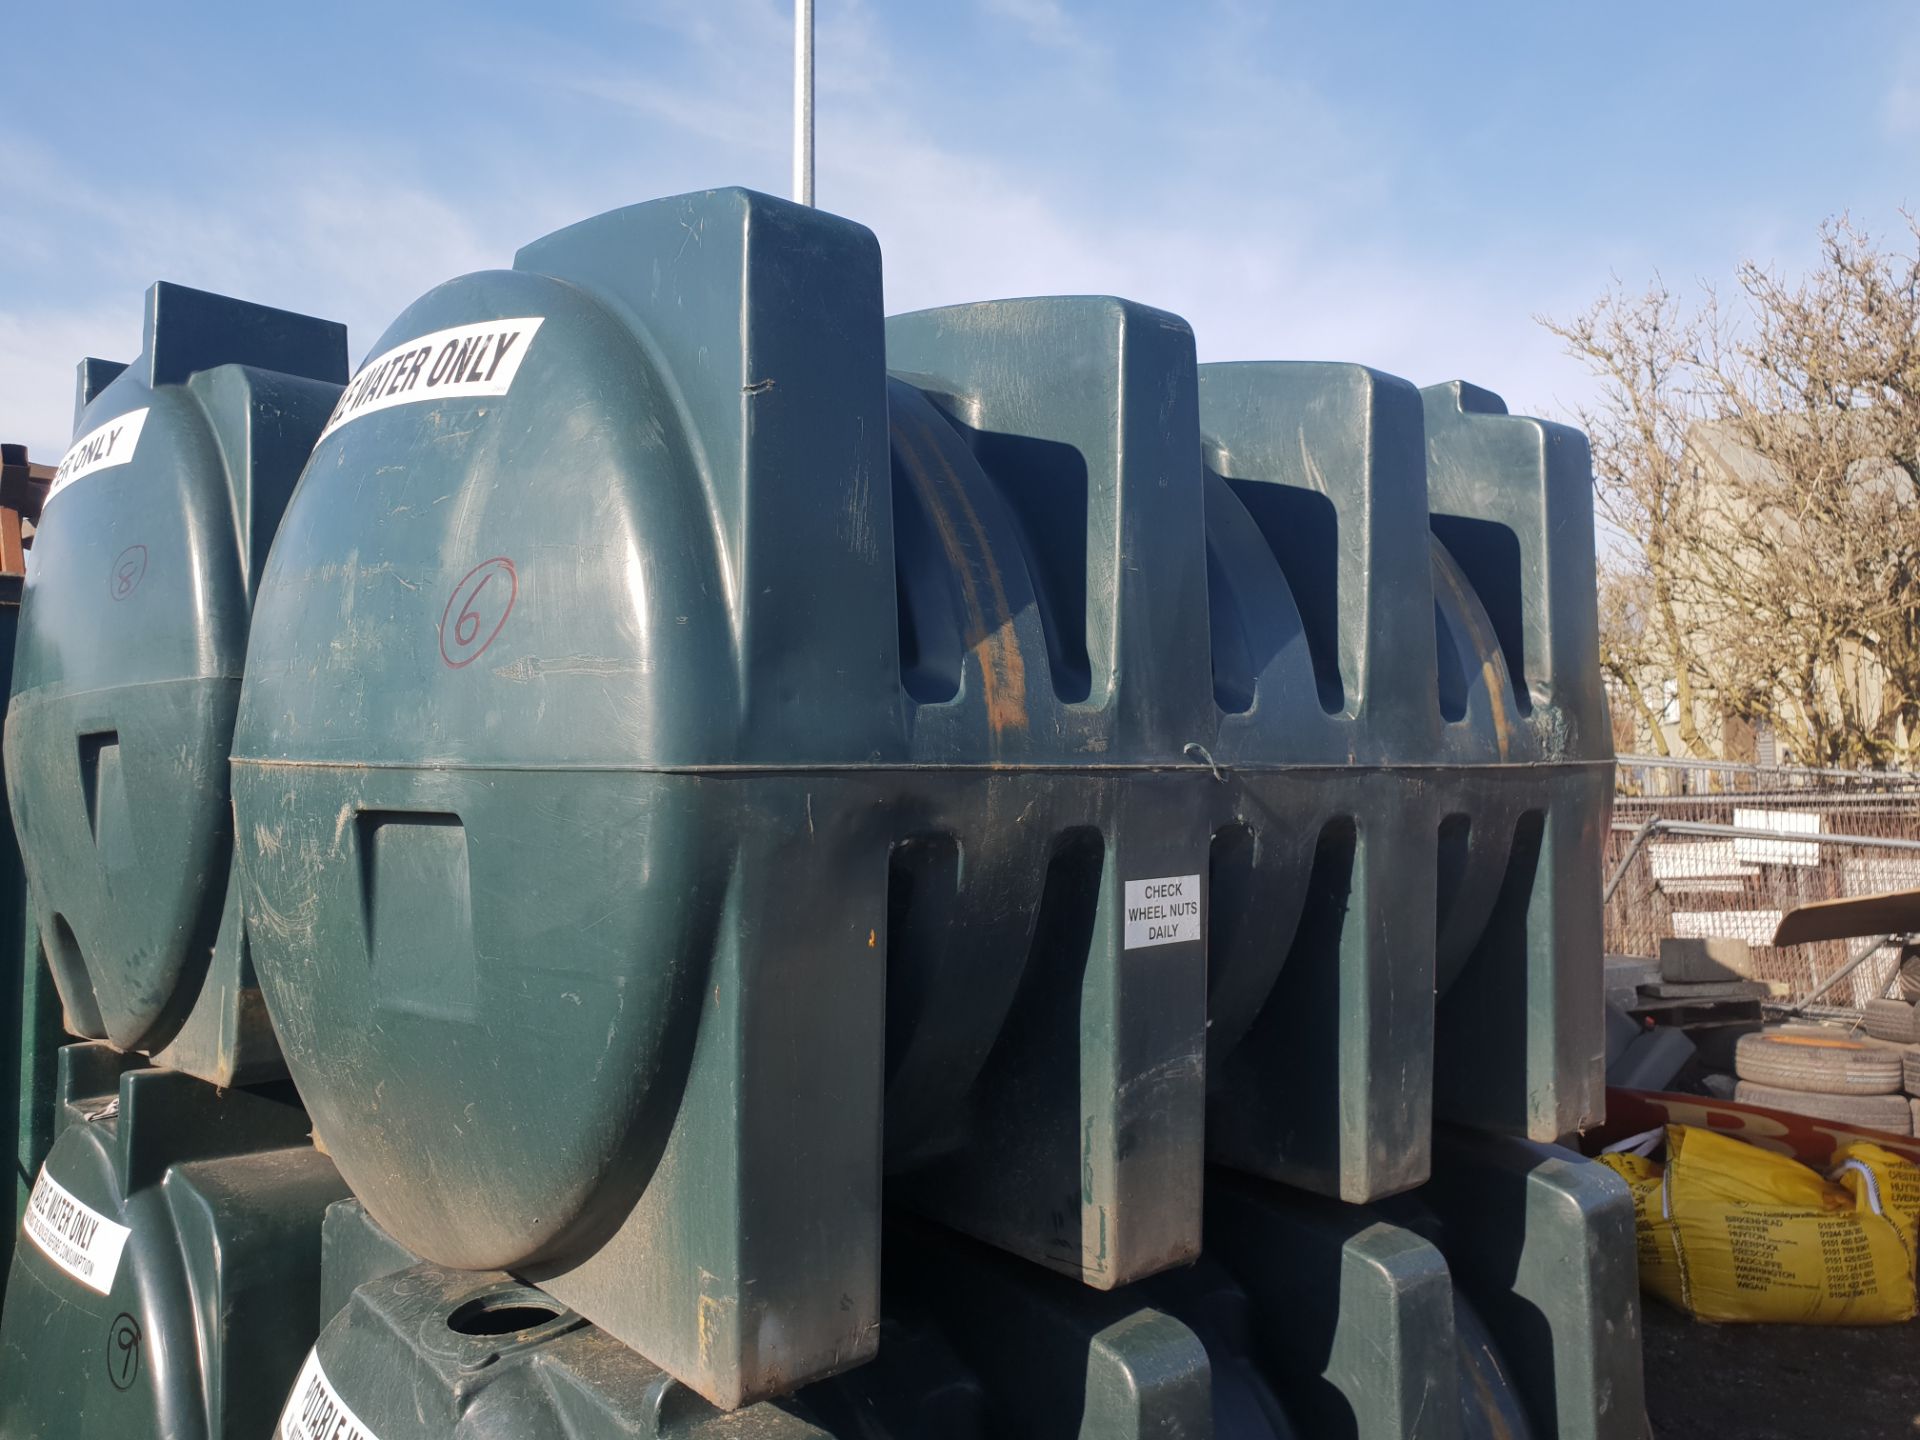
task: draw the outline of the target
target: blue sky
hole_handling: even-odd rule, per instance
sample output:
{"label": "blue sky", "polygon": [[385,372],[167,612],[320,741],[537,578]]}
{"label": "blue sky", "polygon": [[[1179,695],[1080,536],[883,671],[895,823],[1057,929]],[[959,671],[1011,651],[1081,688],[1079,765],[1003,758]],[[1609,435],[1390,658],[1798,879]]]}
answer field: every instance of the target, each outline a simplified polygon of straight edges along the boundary
{"label": "blue sky", "polygon": [[[1202,358],[1359,359],[1425,384],[1460,375],[1503,392],[1516,408],[1554,414],[1587,393],[1587,383],[1530,317],[1575,311],[1617,275],[1724,281],[1741,257],[1797,267],[1821,218],[1844,209],[1884,232],[1920,197],[1920,9],[1909,2],[1574,4],[1072,3],[1068,0],[819,0],[819,203],[872,226],[884,245],[889,309],[1027,293],[1111,291],[1177,311],[1193,322]],[[356,358],[412,297],[454,273],[507,264],[519,244],[590,213],[663,194],[735,182],[785,194],[789,147],[790,7],[782,0],[628,3],[248,3],[43,5],[11,0],[0,13],[9,84],[0,124],[0,434],[53,459],[69,439],[72,364],[84,353],[126,359],[138,348],[141,290],[160,277],[347,321]]]}

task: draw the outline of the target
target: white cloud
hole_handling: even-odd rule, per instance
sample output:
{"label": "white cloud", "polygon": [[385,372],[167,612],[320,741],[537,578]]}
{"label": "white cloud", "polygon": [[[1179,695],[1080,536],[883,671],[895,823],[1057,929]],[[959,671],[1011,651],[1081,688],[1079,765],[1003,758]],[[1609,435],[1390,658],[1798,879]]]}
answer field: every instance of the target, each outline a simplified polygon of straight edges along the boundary
{"label": "white cloud", "polygon": [[1036,44],[1051,48],[1085,51],[1089,44],[1088,37],[1057,0],[983,0],[983,9],[989,14],[1014,22]]}
{"label": "white cloud", "polygon": [[1897,139],[1909,138],[1920,131],[1920,79],[1903,73],[1894,82],[1883,97],[1881,111],[1884,128],[1890,137]]}
{"label": "white cloud", "polygon": [[0,438],[27,445],[31,458],[48,464],[58,460],[70,440],[76,362],[88,356],[129,361],[138,347],[142,320],[138,294],[124,306],[103,305],[76,310],[0,309]]}
{"label": "white cloud", "polygon": [[1891,79],[1881,98],[1880,113],[1882,128],[1887,137],[1895,141],[1908,140],[1920,132],[1920,37],[1910,33],[1892,47],[1889,68]]}
{"label": "white cloud", "polygon": [[[355,353],[362,353],[395,314],[422,291],[455,274],[509,263],[510,247],[483,242],[483,232],[510,233],[511,213],[484,216],[413,184],[373,180],[325,161],[282,153],[268,183],[219,200],[136,183],[105,184],[54,172],[27,147],[0,141],[21,211],[36,216],[36,225],[0,241],[0,256],[39,282],[0,308],[0,435],[25,441],[36,456],[61,451],[70,435],[73,367],[85,354],[130,362],[140,348],[144,290],[159,278],[347,322]],[[44,242],[46,236],[65,237],[59,247]]]}
{"label": "white cloud", "polygon": [[[867,7],[849,2],[822,18],[820,180],[823,203],[872,227],[882,241],[890,309],[1035,293],[1118,293],[1183,314],[1194,326],[1202,358],[1360,359],[1425,383],[1464,375],[1527,407],[1585,394],[1585,382],[1528,316],[1575,309],[1586,297],[1564,291],[1569,256],[1544,256],[1531,268],[1496,248],[1461,265],[1426,248],[1417,216],[1396,213],[1396,151],[1314,89],[1279,83],[1246,61],[1263,18],[1228,8],[1206,27],[1145,132],[1123,98],[1108,98],[1112,113],[1077,117],[1089,138],[1046,154],[990,149],[925,103],[923,78],[889,52]],[[0,137],[0,154],[19,212],[41,216],[39,230],[0,235],[0,261],[45,281],[32,298],[0,306],[6,433],[56,451],[68,436],[72,362],[88,351],[127,360],[137,346],[140,291],[162,277],[347,321],[356,356],[415,295],[460,272],[506,264],[520,243],[593,212],[671,190],[747,179],[776,189],[786,173],[789,11],[772,0],[744,0],[649,21],[675,48],[675,62],[642,74],[597,52],[534,35],[507,37],[518,84],[549,99],[551,127],[607,136],[606,111],[622,116],[645,143],[491,153],[455,170],[373,173],[264,135],[254,188],[218,193],[76,178],[76,168]],[[1051,27],[1060,8],[1043,0],[983,0],[1022,24]],[[1176,94],[1204,76],[1206,103],[1180,104]]]}

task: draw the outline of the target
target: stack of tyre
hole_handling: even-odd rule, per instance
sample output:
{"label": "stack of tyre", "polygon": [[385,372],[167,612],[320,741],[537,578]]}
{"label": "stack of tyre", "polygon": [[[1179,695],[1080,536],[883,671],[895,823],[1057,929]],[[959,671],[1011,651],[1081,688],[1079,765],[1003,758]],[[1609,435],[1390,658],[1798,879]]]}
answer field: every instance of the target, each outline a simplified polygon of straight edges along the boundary
{"label": "stack of tyre", "polygon": [[1898,1048],[1902,1066],[1901,1085],[1909,1104],[1913,1133],[1920,1136],[1920,966],[1910,960],[1902,967],[1895,996],[1869,1002],[1865,1010],[1863,1027],[1869,1036]]}
{"label": "stack of tyre", "polygon": [[1878,1005],[1898,1005],[1904,1012],[1905,1035],[1897,1034],[1888,1017],[1868,1013],[1868,1039],[1854,1038],[1834,1028],[1803,1025],[1764,1030],[1741,1038],[1736,1049],[1736,1101],[1903,1136],[1913,1134],[1920,1101],[1910,1101],[1910,1093],[1920,1093],[1920,1049],[1910,1044],[1891,1045],[1883,1042],[1913,1038],[1913,1006],[1899,1002],[1874,1002]]}

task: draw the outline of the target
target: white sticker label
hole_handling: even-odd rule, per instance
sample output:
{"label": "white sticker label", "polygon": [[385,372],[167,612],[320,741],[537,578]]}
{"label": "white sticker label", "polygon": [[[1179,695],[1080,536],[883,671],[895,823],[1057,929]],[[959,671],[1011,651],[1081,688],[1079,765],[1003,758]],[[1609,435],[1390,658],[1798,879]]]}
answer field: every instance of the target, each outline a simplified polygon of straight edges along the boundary
{"label": "white sticker label", "polygon": [[321,435],[321,440],[354,419],[402,404],[454,398],[506,395],[544,317],[526,317],[480,322],[432,332],[398,346],[368,361],[347,385]]}
{"label": "white sticker label", "polygon": [[[1744,836],[1733,839],[1735,857],[1749,864],[1772,864],[1816,866],[1820,863],[1820,847],[1817,843],[1775,842]],[[1821,834],[1823,817],[1820,812],[1789,811],[1737,808],[1733,809],[1733,825],[1741,829],[1778,831],[1784,834]]]}
{"label": "white sticker label", "polygon": [[23,1225],[24,1234],[56,1265],[102,1296],[111,1292],[124,1246],[130,1234],[129,1228],[113,1222],[80,1201],[54,1180],[43,1165],[28,1202]]}
{"label": "white sticker label", "polygon": [[149,409],[143,406],[110,420],[76,440],[60,461],[47,496],[48,502],[70,484],[88,475],[132,461]]}
{"label": "white sticker label", "polygon": [[1125,912],[1124,948],[1129,949],[1202,940],[1200,875],[1126,881],[1124,888]]}
{"label": "white sticker label", "polygon": [[316,1351],[311,1350],[290,1393],[275,1433],[275,1440],[377,1440],[373,1433],[346,1405],[332,1386],[320,1364]]}

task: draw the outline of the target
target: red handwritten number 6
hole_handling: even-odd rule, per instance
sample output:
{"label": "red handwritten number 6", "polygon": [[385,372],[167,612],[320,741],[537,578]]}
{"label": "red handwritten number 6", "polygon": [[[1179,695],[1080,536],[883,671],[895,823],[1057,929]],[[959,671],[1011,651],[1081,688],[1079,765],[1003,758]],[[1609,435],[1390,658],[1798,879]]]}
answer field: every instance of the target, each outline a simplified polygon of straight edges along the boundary
{"label": "red handwritten number 6", "polygon": [[495,556],[475,566],[463,576],[448,599],[440,625],[440,648],[444,664],[453,669],[464,668],[482,655],[503,628],[517,598],[517,572],[511,559]]}
{"label": "red handwritten number 6", "polygon": [[480,617],[473,608],[493,575],[488,574],[483,577],[468,599],[456,621],[455,628],[456,645],[462,647],[470,646],[480,626]]}

